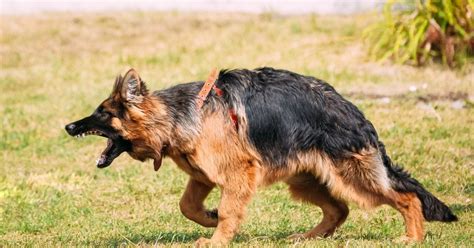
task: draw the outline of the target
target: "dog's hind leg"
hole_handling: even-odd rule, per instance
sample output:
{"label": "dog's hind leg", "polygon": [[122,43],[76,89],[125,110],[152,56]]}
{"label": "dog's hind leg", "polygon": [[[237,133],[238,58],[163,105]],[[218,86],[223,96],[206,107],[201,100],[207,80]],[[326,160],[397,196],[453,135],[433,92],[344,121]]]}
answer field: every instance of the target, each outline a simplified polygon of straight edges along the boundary
{"label": "dog's hind leg", "polygon": [[[333,195],[337,195],[345,199],[353,201],[362,207],[368,209],[376,207],[383,204],[387,204],[398,210],[402,215],[404,219],[406,228],[406,237],[403,239],[418,241],[422,241],[424,237],[423,223],[424,219],[422,211],[422,206],[415,192],[399,192],[394,189],[394,177],[390,178],[386,168],[383,163],[378,150],[374,149],[369,149],[352,154],[352,157],[341,161],[334,167],[336,172],[331,178],[332,182],[330,190]],[[408,184],[413,183],[412,181],[404,181],[400,183]]]}
{"label": "dog's hind leg", "polygon": [[205,209],[203,202],[208,195],[214,187],[200,182],[191,178],[188,183],[185,191],[180,201],[180,209],[183,214],[189,219],[203,226],[208,227],[216,227],[218,222],[217,215],[217,211],[210,211]]}
{"label": "dog's hind leg", "polygon": [[332,235],[338,227],[342,225],[346,219],[349,213],[349,210],[346,203],[333,197],[328,190],[327,185],[320,183],[312,174],[304,173],[295,176],[286,181],[293,198],[319,206],[322,210],[323,214],[323,218],[320,224],[307,232],[300,234],[294,234],[289,237],[291,239],[304,239],[318,237],[326,237]]}
{"label": "dog's hind leg", "polygon": [[424,238],[424,218],[422,212],[421,204],[418,198],[415,193],[401,193],[393,191],[393,194],[390,194],[389,198],[390,200],[389,204],[396,209],[402,214],[405,224],[406,236],[401,239],[406,239],[406,241],[422,241]]}

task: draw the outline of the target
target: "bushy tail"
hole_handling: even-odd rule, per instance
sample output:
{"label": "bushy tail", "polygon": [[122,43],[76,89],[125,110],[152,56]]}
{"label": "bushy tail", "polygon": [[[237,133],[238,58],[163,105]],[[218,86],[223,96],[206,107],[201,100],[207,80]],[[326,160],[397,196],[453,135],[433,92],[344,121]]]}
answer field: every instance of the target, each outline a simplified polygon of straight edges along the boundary
{"label": "bushy tail", "polygon": [[379,142],[379,148],[381,152],[383,161],[388,173],[389,178],[392,184],[392,188],[398,192],[412,192],[416,194],[422,205],[422,210],[424,218],[428,221],[434,221],[451,222],[459,220],[446,205],[429,192],[415,179],[411,177],[409,173],[403,170],[403,168],[393,164],[391,160],[386,153],[385,148],[382,142]]}

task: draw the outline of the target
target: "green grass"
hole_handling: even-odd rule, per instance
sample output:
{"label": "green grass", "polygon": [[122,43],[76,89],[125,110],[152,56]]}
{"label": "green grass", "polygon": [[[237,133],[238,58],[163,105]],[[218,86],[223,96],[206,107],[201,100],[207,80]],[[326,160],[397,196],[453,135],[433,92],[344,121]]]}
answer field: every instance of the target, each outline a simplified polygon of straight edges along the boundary
{"label": "green grass", "polygon": [[[157,174],[153,171],[151,162],[140,163],[123,154],[109,169],[95,169],[94,162],[104,145],[104,140],[98,137],[77,140],[67,136],[63,128],[65,124],[88,114],[109,94],[116,75],[131,66],[136,68],[152,89],[160,89],[177,83],[204,79],[212,67],[224,68],[270,66],[287,69],[325,79],[360,107],[376,127],[392,158],[402,164],[432,192],[450,205],[461,220],[455,224],[430,223],[426,225],[425,247],[474,247],[473,212],[474,181],[473,162],[474,114],[473,103],[467,100],[464,109],[453,109],[447,96],[453,93],[473,94],[474,65],[468,65],[461,71],[450,71],[437,66],[422,68],[368,62],[361,41],[361,30],[377,17],[369,16],[320,16],[286,17],[274,15],[143,13],[112,14],[57,14],[28,16],[1,16],[0,24],[0,246],[145,246],[150,245],[189,246],[200,236],[210,237],[213,230],[203,228],[184,218],[177,208],[187,177],[168,159]],[[233,246],[293,246],[284,238],[295,232],[302,232],[317,224],[321,217],[320,209],[290,200],[285,184],[277,184],[259,191],[249,208],[248,216]],[[396,240],[405,232],[401,217],[394,209],[383,207],[368,213],[352,205],[349,219],[333,237],[298,243],[302,247],[369,246],[405,246]],[[430,102],[434,112],[422,107],[417,99],[426,95],[438,96],[444,99]],[[219,193],[216,189],[205,204],[211,207],[217,206]],[[388,96],[392,100],[388,103],[363,96],[373,94]],[[418,86],[418,92],[408,92],[409,86]]]}

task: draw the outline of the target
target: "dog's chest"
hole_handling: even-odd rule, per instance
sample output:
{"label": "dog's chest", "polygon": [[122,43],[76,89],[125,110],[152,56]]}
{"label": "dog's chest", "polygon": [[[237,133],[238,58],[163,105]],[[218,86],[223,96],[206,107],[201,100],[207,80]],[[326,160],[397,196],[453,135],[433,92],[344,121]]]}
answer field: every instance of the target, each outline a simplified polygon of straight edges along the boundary
{"label": "dog's chest", "polygon": [[192,158],[191,156],[184,154],[169,154],[168,156],[176,163],[178,167],[190,176],[195,179],[203,183],[208,184],[213,184],[212,181],[200,167]]}

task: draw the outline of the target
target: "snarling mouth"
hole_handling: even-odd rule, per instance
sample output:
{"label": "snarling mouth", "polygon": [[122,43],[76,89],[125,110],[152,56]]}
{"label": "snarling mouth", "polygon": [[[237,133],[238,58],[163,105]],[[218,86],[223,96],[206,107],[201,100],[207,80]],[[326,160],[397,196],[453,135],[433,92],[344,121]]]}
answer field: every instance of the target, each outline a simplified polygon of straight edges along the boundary
{"label": "snarling mouth", "polygon": [[78,138],[82,138],[89,135],[96,135],[106,137],[106,135],[102,132],[98,130],[92,130],[88,131],[78,134],[73,137]]}
{"label": "snarling mouth", "polygon": [[130,150],[131,144],[129,141],[127,141],[120,137],[120,138],[114,140],[110,138],[107,139],[107,145],[96,161],[96,164],[98,168],[104,168],[110,165],[115,158],[119,156],[122,152]]}
{"label": "snarling mouth", "polygon": [[96,161],[97,168],[104,168],[109,166],[113,161],[116,158],[122,153],[126,151],[131,151],[131,142],[122,138],[121,136],[117,135],[111,135],[106,132],[96,129],[92,129],[85,131],[77,131],[82,128],[76,128],[76,126],[71,123],[72,127],[68,125],[66,129],[71,136],[78,138],[82,138],[86,136],[91,135],[101,136],[107,138],[107,145]]}

